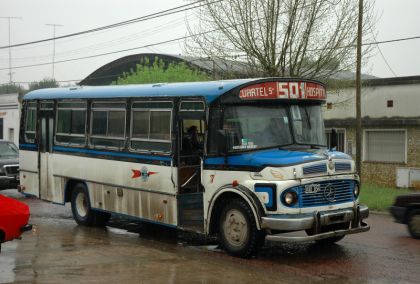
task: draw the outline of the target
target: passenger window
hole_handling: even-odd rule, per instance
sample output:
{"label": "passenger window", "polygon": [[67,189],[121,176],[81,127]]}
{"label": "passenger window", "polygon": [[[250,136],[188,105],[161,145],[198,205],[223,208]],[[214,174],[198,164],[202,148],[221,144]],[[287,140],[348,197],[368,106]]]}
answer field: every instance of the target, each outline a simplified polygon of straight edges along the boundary
{"label": "passenger window", "polygon": [[32,102],[27,104],[26,113],[25,128],[25,132],[24,139],[25,137],[25,142],[30,143],[34,143],[35,141],[36,131],[37,115],[36,102]]}
{"label": "passenger window", "polygon": [[131,137],[130,145],[133,150],[161,151],[166,152],[171,151],[171,129],[172,113],[171,102],[138,102],[133,103],[132,114]]}
{"label": "passenger window", "polygon": [[57,116],[56,137],[56,141],[61,143],[74,144],[80,145],[81,144],[85,144],[86,140],[86,102],[59,102],[57,105]]}
{"label": "passenger window", "polygon": [[125,146],[126,111],[126,103],[92,103],[92,114],[91,137],[91,144],[97,146],[112,147],[116,147],[120,148]]}
{"label": "passenger window", "polygon": [[205,134],[204,120],[192,119],[184,119],[182,123],[183,128],[182,139],[182,146],[181,153],[186,154],[198,154],[202,152],[204,143],[204,132]]}

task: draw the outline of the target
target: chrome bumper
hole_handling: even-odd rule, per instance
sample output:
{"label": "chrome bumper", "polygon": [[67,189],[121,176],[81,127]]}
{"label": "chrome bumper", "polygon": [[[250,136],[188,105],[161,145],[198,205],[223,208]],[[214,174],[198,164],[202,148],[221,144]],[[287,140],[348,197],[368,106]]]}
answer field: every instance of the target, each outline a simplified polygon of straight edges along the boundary
{"label": "chrome bumper", "polygon": [[[271,241],[292,242],[305,242],[319,240],[349,234],[353,234],[367,231],[371,228],[361,220],[368,218],[369,214],[368,206],[360,205],[353,208],[349,208],[331,211],[315,212],[312,214],[285,214],[266,217],[262,217],[262,221],[261,228],[266,229],[277,230],[286,232],[312,229],[315,234],[310,236],[297,237],[293,236],[271,235],[267,235],[266,239]],[[352,223],[349,229],[332,231],[321,233],[321,227],[346,222]]]}

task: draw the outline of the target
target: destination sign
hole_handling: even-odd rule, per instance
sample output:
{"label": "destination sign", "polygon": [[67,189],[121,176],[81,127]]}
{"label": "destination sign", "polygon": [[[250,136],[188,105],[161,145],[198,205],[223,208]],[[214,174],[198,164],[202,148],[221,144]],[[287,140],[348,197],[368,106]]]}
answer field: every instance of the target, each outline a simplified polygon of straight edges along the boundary
{"label": "destination sign", "polygon": [[298,99],[321,100],[326,100],[326,93],[325,88],[321,85],[316,83],[310,82],[265,82],[245,87],[239,91],[239,98],[243,100],[275,99]]}

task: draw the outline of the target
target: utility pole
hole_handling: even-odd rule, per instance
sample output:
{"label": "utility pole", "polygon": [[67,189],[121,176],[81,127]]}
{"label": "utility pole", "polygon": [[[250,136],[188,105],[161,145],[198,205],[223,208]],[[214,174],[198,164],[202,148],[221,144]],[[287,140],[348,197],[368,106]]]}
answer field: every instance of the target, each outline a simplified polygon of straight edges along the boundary
{"label": "utility pole", "polygon": [[56,27],[61,27],[64,25],[56,24],[45,24],[48,26],[52,26],[53,28],[53,49],[52,66],[52,79],[54,79],[55,75],[55,43],[56,31]]}
{"label": "utility pole", "polygon": [[0,19],[7,19],[8,21],[8,35],[9,53],[9,83],[11,84],[13,80],[12,79],[12,70],[11,65],[12,61],[11,50],[11,20],[14,19],[23,19],[20,17],[12,17],[8,16],[10,17],[0,17]]}
{"label": "utility pole", "polygon": [[362,45],[361,47],[362,41],[362,37],[363,5],[363,0],[359,0],[358,25],[357,47],[357,51],[356,78],[356,164],[357,172],[362,180],[362,128],[361,107],[361,57],[362,49],[361,51]]}

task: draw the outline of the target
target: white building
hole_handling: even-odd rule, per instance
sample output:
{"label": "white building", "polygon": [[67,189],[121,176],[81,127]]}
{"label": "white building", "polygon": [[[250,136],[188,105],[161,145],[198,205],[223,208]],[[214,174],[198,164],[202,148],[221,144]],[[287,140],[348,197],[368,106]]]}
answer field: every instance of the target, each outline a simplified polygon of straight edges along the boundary
{"label": "white building", "polygon": [[0,140],[13,141],[17,146],[19,143],[19,136],[20,114],[20,104],[18,99],[19,95],[18,93],[13,93],[11,94],[4,94],[0,95]]}
{"label": "white building", "polygon": [[[363,139],[362,144],[362,172],[364,180],[390,186],[398,185],[399,169],[408,169],[418,173],[416,179],[409,183],[409,187],[420,187],[420,75],[407,77],[387,78],[364,80],[361,94]],[[356,151],[355,128],[356,123],[355,94],[355,88],[347,88],[336,92],[328,92],[328,98],[324,116],[327,130],[333,128],[338,129],[338,149],[354,156]]]}

